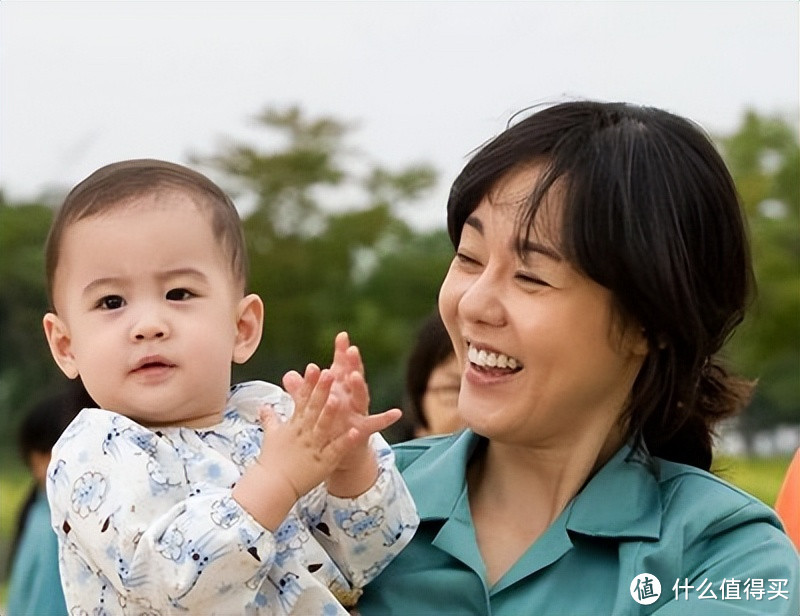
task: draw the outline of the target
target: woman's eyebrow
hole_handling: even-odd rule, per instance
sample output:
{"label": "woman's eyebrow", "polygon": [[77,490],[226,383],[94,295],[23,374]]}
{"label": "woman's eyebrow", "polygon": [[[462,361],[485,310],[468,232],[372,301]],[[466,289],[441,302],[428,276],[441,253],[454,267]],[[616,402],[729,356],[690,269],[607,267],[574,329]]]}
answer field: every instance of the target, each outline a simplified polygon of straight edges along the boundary
{"label": "woman's eyebrow", "polygon": [[[533,253],[537,253],[549,258],[557,262],[560,262],[564,260],[563,256],[554,249],[538,242],[533,241],[529,239],[525,239],[521,245],[521,250],[524,254]],[[514,248],[516,248],[517,244],[516,242],[512,241]]]}
{"label": "woman's eyebrow", "polygon": [[482,221],[474,215],[469,215],[463,224],[468,225],[473,228],[477,231],[483,236],[484,227]]}
{"label": "woman's eyebrow", "polygon": [[[517,239],[511,238],[509,243],[512,250],[520,249],[525,256],[529,253],[537,253],[557,262],[561,262],[565,259],[557,250],[539,242],[536,242],[530,239],[524,239],[520,246]],[[474,215],[470,215],[465,220],[464,225],[469,226],[476,230],[479,234],[483,235],[484,231],[484,226],[481,220]]]}

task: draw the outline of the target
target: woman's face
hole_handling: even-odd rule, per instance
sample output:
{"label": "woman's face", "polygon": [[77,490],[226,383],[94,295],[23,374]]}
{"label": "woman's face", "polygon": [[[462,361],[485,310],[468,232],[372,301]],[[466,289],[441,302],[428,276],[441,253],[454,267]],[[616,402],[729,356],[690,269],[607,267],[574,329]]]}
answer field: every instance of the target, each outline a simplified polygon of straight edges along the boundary
{"label": "woman's face", "polygon": [[414,432],[416,437],[450,433],[463,427],[463,422],[458,413],[458,401],[461,378],[461,366],[454,353],[433,368],[429,377],[426,390],[422,398],[422,409],[427,423],[427,427],[418,426]]}
{"label": "woman's face", "polygon": [[519,207],[530,192],[538,176],[537,167],[529,167],[507,174],[480,203],[464,224],[457,252],[441,288],[439,307],[463,371],[458,410],[467,425],[476,432],[493,439],[523,445],[573,443],[584,435],[609,434],[614,428],[648,348],[638,326],[622,332],[612,311],[612,293],[575,269],[560,253],[557,233],[560,207],[553,196],[541,211],[522,257],[517,252],[518,235],[515,222]]}

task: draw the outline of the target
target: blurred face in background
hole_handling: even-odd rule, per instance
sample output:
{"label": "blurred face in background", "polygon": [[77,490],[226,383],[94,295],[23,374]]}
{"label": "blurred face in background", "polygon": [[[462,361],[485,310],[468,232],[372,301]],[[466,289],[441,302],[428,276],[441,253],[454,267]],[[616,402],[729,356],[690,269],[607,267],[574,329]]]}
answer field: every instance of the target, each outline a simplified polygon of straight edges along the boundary
{"label": "blurred face in background", "polygon": [[429,435],[450,433],[465,426],[457,410],[461,378],[461,369],[455,354],[451,354],[448,358],[436,366],[432,371],[429,378],[427,388],[422,399],[422,408],[428,427],[418,426],[415,431],[415,436],[419,437]]}
{"label": "blurred face in background", "polygon": [[47,474],[47,470],[51,457],[51,451],[44,451],[32,450],[28,455],[27,462],[31,472],[31,474],[39,487],[44,489]]}

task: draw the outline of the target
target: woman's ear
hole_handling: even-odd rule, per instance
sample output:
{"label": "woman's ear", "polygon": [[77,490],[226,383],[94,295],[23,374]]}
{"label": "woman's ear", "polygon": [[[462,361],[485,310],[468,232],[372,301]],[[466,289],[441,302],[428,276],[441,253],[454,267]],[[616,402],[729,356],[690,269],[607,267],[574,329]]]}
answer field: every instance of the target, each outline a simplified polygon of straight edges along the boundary
{"label": "woman's ear", "polygon": [[64,322],[55,313],[47,313],[43,319],[43,324],[44,330],[52,356],[59,367],[68,378],[73,379],[79,376],[77,364],[71,350],[71,340],[68,328]]}
{"label": "woman's ear", "polygon": [[650,345],[646,331],[643,327],[635,326],[627,327],[627,331],[625,335],[625,345],[627,349],[632,355],[642,357],[646,356],[650,350]]}
{"label": "woman's ear", "polygon": [[257,294],[249,294],[240,300],[237,310],[236,337],[232,360],[240,364],[246,362],[256,350],[260,342],[262,333],[264,312],[263,302]]}

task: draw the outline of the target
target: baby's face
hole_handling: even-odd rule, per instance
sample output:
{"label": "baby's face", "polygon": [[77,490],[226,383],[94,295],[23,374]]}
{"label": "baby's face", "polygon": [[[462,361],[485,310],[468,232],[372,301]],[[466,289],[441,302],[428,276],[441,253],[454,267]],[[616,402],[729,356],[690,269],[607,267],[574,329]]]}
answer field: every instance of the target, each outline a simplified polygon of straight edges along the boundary
{"label": "baby's face", "polygon": [[209,213],[178,192],[140,197],[128,205],[71,224],[65,231],[52,292],[58,320],[55,330],[63,326],[63,334],[47,332],[55,359],[68,376],[80,375],[88,391],[101,407],[126,415],[146,425],[174,424],[198,427],[218,422],[224,409],[237,335],[237,315],[242,296],[235,282],[228,259],[212,232]]}

